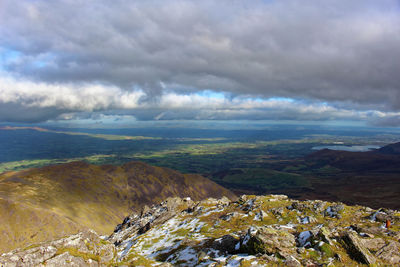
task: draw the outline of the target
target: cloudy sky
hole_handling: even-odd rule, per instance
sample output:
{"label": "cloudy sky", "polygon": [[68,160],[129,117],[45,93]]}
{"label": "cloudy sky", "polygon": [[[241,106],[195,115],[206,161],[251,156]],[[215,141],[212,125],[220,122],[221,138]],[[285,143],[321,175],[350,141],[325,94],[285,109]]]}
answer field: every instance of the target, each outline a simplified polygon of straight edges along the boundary
{"label": "cloudy sky", "polygon": [[121,0],[56,0],[0,0],[0,122],[42,122],[112,118],[116,120],[237,120],[351,121],[382,126],[400,126],[400,0],[265,0],[261,1],[217,0],[212,1],[158,0],[135,1]]}

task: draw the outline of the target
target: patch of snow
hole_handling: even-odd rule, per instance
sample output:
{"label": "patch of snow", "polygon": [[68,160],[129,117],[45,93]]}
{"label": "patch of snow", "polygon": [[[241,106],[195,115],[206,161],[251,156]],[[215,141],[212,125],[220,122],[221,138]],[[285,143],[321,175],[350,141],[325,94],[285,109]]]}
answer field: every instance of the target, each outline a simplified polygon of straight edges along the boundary
{"label": "patch of snow", "polygon": [[225,263],[227,259],[227,257],[225,256],[217,256],[219,257],[214,257],[213,260],[220,263]]}
{"label": "patch of snow", "polygon": [[246,204],[250,206],[252,208],[254,205],[255,199],[250,199],[249,202],[248,200]]}
{"label": "patch of snow", "polygon": [[279,225],[276,227],[281,228],[290,229],[294,229],[297,225],[292,223],[289,223],[285,225]]}
{"label": "patch of snow", "polygon": [[[176,250],[181,244],[183,238],[193,238],[197,241],[201,241],[207,238],[199,233],[204,225],[198,218],[184,220],[178,216],[170,219],[166,222],[164,224],[155,226],[145,233],[139,236],[132,238],[130,242],[125,245],[125,249],[120,253],[123,258],[131,249],[142,255],[153,259],[161,254],[168,253],[173,250]],[[173,234],[175,232],[180,230],[187,230],[188,234],[184,236]],[[178,257],[183,257],[183,253],[182,255]]]}
{"label": "patch of snow", "polygon": [[212,213],[216,213],[224,211],[224,208],[214,209],[216,208],[213,208],[205,210],[208,211],[200,216],[205,217],[211,215]]}
{"label": "patch of snow", "polygon": [[377,211],[371,215],[370,220],[374,222],[376,221],[376,216],[378,213],[378,211]]}
{"label": "patch of snow", "polygon": [[301,218],[300,216],[299,221],[301,224],[306,224],[310,223],[310,219],[309,216],[308,216]]}
{"label": "patch of snow", "polygon": [[262,221],[266,215],[267,214],[263,211],[261,209],[258,213],[257,211],[253,220],[260,221]]}
{"label": "patch of snow", "polygon": [[236,258],[229,260],[227,264],[225,265],[228,267],[239,267],[240,265],[241,260]]}
{"label": "patch of snow", "polygon": [[240,248],[240,242],[238,242],[235,246],[235,250],[239,250]]}
{"label": "patch of snow", "polygon": [[228,267],[239,267],[241,262],[241,261],[246,260],[250,261],[251,260],[256,258],[256,257],[252,255],[243,254],[239,254],[234,256],[229,259],[226,265]]}
{"label": "patch of snow", "polygon": [[248,235],[246,235],[242,243],[244,245],[246,245],[249,240],[250,240],[250,236]]}
{"label": "patch of snow", "polygon": [[326,214],[327,212],[329,216],[333,217],[335,214],[332,210],[333,209],[329,206],[326,210]]}
{"label": "patch of snow", "polygon": [[254,235],[255,234],[257,233],[257,229],[253,227],[250,227],[249,232],[250,230],[250,233]]}
{"label": "patch of snow", "polygon": [[253,235],[257,233],[257,231],[254,227],[250,227],[248,235],[247,233],[245,237],[243,240],[242,244],[244,245],[248,244],[247,243],[250,239],[250,235]]}
{"label": "patch of snow", "polygon": [[166,261],[171,263],[174,264],[180,263],[180,264],[184,263],[185,266],[193,266],[198,263],[197,253],[194,249],[190,247],[186,247],[186,248],[180,251],[169,256],[166,260]]}
{"label": "patch of snow", "polygon": [[121,259],[129,252],[132,247],[136,242],[136,240],[132,240],[135,238],[133,238],[125,242],[124,243],[124,248],[123,250],[118,252],[117,254],[119,259]]}

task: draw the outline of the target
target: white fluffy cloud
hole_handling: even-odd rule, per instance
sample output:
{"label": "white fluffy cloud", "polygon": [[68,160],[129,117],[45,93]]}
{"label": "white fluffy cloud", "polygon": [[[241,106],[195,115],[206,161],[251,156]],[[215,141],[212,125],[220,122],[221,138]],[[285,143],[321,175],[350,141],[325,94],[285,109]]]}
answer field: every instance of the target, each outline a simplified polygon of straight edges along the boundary
{"label": "white fluffy cloud", "polygon": [[[0,34],[1,72],[0,120],[35,121],[51,119],[66,113],[98,111],[111,112],[121,110],[146,119],[189,118],[239,118],[256,119],[268,117],[302,119],[368,119],[373,116],[379,121],[379,112],[392,118],[388,122],[395,122],[400,106],[400,10],[398,0],[291,0],[273,1],[207,0],[91,1],[1,0],[0,5]],[[205,90],[224,93],[224,97],[208,97],[201,94]],[[283,102],[283,97],[297,100]]]}
{"label": "white fluffy cloud", "polygon": [[145,93],[141,90],[127,91],[114,86],[75,84],[54,85],[41,82],[19,81],[12,77],[2,78],[0,80],[0,121],[31,121],[35,122],[49,120],[63,120],[88,119],[117,120],[121,118],[136,118],[140,120],[174,120],[178,119],[193,120],[233,120],[237,119],[250,120],[312,120],[316,121],[327,120],[356,120],[367,121],[381,125],[392,125],[400,115],[400,113],[374,110],[362,111],[353,109],[336,107],[327,103],[313,102],[283,98],[264,98],[244,96],[231,97],[224,94],[208,91],[184,94],[173,92],[165,92],[156,98],[148,99]]}

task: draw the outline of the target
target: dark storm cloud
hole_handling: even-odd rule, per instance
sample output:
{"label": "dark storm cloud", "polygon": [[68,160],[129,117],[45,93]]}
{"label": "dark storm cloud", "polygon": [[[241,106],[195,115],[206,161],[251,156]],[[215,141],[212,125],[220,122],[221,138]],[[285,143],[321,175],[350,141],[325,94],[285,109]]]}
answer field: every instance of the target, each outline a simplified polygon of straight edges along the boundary
{"label": "dark storm cloud", "polygon": [[[361,110],[373,107],[383,111],[400,110],[400,23],[399,2],[394,0],[326,0],[241,1],[237,0],[201,1],[168,0],[130,1],[123,0],[107,1],[19,1],[3,0],[0,4],[0,45],[4,60],[3,69],[21,79],[28,79],[38,82],[65,84],[94,83],[117,87],[127,91],[142,90],[150,97],[164,95],[165,90],[186,93],[208,89],[233,94],[267,98],[276,96],[342,104],[350,111],[354,108]],[[165,113],[164,117],[174,117],[172,111]],[[101,101],[103,110],[117,105],[108,106]],[[280,114],[284,117],[302,113]],[[253,112],[254,118],[264,115]],[[222,118],[228,115],[216,111]],[[235,111],[238,117],[243,117],[240,112]],[[119,102],[111,97],[112,103]],[[125,103],[124,108],[133,106]],[[53,91],[48,94],[58,94]]]}
{"label": "dark storm cloud", "polygon": [[396,127],[400,126],[400,114],[396,114],[398,115],[388,115],[384,117],[380,118],[374,118],[371,122],[372,125],[380,127]]}
{"label": "dark storm cloud", "polygon": [[66,110],[62,110],[52,107],[48,107],[44,108],[40,107],[30,107],[22,105],[18,103],[0,103],[0,121],[17,122],[30,122],[28,123],[42,122],[47,120],[52,119],[66,112]]}

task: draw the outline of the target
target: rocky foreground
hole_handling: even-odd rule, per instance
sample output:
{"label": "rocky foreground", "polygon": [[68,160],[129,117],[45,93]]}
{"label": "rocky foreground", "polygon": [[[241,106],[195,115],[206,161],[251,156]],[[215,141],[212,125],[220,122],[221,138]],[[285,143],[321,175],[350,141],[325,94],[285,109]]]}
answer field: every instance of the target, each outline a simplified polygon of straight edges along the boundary
{"label": "rocky foreground", "polygon": [[269,195],[267,196],[243,196],[233,203],[228,198],[204,200],[196,203],[190,199],[170,198],[158,205],[143,208],[139,213],[134,212],[124,219],[123,223],[117,226],[113,234],[108,237],[101,237],[92,231],[87,231],[58,240],[15,250],[0,256],[0,266],[158,266],[272,266],[351,266],[364,265],[387,266],[400,265],[400,212],[386,209],[375,210],[360,206],[349,206],[339,203],[319,201],[300,201],[292,200],[283,195]]}

